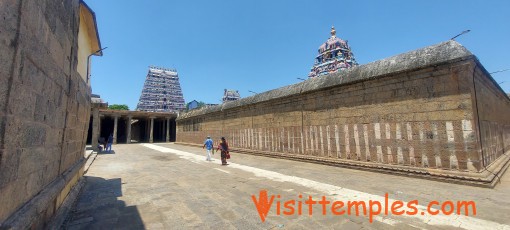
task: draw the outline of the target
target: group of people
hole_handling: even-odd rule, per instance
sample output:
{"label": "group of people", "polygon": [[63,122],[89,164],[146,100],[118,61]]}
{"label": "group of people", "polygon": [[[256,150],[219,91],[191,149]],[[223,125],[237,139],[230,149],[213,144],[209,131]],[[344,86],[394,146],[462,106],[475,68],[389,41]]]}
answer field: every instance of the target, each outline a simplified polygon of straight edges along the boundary
{"label": "group of people", "polygon": [[111,152],[112,148],[113,140],[113,134],[110,134],[110,135],[107,140],[103,137],[100,137],[98,141],[98,147],[100,153],[101,151],[102,153],[103,149],[107,152]]}
{"label": "group of people", "polygon": [[[216,146],[216,151],[221,151],[221,159],[222,165],[228,165],[227,161],[230,157],[228,144],[224,137],[221,137],[220,141],[217,147]],[[204,149],[205,147],[207,156],[206,157],[206,161],[212,161],[211,157],[211,153],[214,154],[214,143],[210,136],[207,136],[207,138],[204,143],[203,147]]]}

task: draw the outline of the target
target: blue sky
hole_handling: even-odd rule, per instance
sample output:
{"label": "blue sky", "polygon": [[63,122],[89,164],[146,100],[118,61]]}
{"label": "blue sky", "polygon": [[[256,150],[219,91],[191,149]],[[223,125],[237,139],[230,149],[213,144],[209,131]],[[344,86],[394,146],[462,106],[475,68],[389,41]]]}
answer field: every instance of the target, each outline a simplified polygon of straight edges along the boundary
{"label": "blue sky", "polygon": [[[136,107],[149,66],[153,65],[177,69],[186,102],[196,100],[208,103],[219,103],[225,89],[238,89],[242,97],[252,96],[249,91],[262,92],[299,82],[298,78],[306,78],[317,54],[318,47],[329,38],[331,25],[335,26],[338,37],[348,41],[359,64],[364,64],[444,41],[469,28],[471,32],[455,39],[474,53],[489,72],[510,68],[510,0],[477,1],[471,0],[438,0],[416,1],[394,0],[377,1],[271,0],[244,1],[234,0],[202,1],[195,0],[183,1],[153,0],[149,1],[126,0],[120,1],[86,0],[87,4],[95,11],[102,45],[105,49],[103,57],[94,57],[92,65],[92,91],[111,104],[127,104],[133,111]],[[510,70],[492,75],[506,92],[510,92]]]}

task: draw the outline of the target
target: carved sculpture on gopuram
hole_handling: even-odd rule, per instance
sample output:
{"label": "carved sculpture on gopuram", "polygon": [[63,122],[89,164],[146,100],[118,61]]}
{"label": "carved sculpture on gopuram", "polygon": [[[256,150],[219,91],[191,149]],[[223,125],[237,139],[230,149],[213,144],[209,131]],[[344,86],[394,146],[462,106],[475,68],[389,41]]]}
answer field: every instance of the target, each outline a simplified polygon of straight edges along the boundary
{"label": "carved sculpture on gopuram", "polygon": [[334,27],[332,27],[331,32],[331,37],[324,43],[319,47],[318,51],[319,55],[315,58],[315,62],[309,74],[309,78],[316,77],[328,74],[343,70],[358,65],[350,48],[348,42],[336,37],[336,31]]}

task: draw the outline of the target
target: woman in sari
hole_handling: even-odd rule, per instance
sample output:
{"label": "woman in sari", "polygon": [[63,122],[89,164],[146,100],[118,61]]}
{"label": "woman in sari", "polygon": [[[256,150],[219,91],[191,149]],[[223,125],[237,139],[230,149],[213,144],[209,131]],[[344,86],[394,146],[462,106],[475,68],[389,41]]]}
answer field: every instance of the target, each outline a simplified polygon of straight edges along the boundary
{"label": "woman in sari", "polygon": [[229,154],[229,149],[228,144],[225,139],[224,137],[221,137],[220,143],[217,148],[217,151],[221,151],[221,157],[222,165],[227,165],[227,157]]}

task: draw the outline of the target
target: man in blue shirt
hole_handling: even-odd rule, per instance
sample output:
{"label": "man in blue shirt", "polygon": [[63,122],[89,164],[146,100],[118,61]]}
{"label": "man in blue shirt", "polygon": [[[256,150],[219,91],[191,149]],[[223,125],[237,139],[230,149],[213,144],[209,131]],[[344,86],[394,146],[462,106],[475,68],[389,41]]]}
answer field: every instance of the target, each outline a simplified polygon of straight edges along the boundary
{"label": "man in blue shirt", "polygon": [[209,137],[211,136],[207,136],[207,138],[204,143],[203,148],[205,147],[207,152],[207,156],[206,160],[209,161],[211,161],[211,151],[213,151],[213,147],[214,145],[213,140]]}
{"label": "man in blue shirt", "polygon": [[113,134],[110,134],[109,139],[108,137],[107,145],[105,151],[109,152],[107,153],[111,152],[112,148],[113,140]]}

